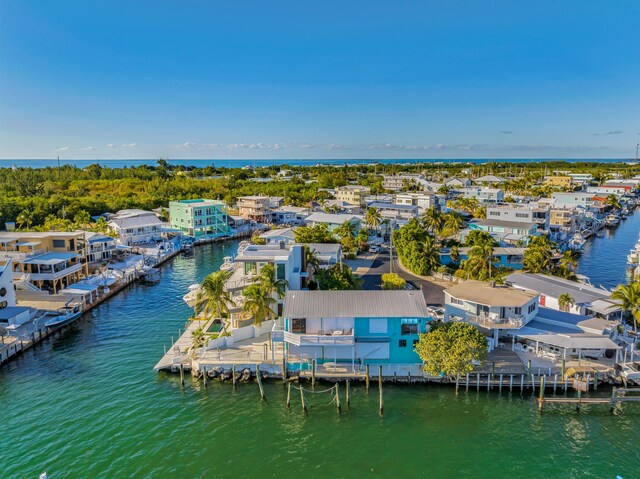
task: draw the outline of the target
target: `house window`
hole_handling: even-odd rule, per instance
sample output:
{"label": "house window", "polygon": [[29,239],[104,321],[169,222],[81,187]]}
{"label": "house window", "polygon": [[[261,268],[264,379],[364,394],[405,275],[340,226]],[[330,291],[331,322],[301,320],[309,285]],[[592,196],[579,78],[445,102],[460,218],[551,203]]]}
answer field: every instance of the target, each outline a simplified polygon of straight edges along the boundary
{"label": "house window", "polygon": [[302,334],[306,333],[306,318],[293,318],[291,321],[291,332],[296,333],[302,333]]}
{"label": "house window", "polygon": [[65,240],[63,239],[53,239],[52,242],[54,248],[65,248],[66,246]]}
{"label": "house window", "polygon": [[515,307],[514,309],[514,313],[517,315],[521,315],[522,313],[522,308],[520,307]]}
{"label": "house window", "polygon": [[463,305],[464,304],[463,301],[457,298],[453,297],[451,297],[451,301],[450,299],[451,304],[459,305]]}
{"label": "house window", "polygon": [[387,318],[369,318],[369,332],[375,334],[384,334],[388,332],[387,323]]}
{"label": "house window", "polygon": [[401,334],[404,335],[412,335],[418,334],[418,324],[402,324],[401,327]]}
{"label": "house window", "polygon": [[413,347],[415,348],[417,344],[419,341],[418,339],[414,339],[412,343]]}
{"label": "house window", "polygon": [[406,347],[407,345],[407,341],[403,339],[399,340],[399,347],[402,348]]}
{"label": "house window", "polygon": [[536,302],[534,302],[530,304],[528,308],[528,313],[531,313],[536,310]]}
{"label": "house window", "polygon": [[285,264],[283,263],[277,263],[276,266],[276,279],[281,280],[285,279]]}

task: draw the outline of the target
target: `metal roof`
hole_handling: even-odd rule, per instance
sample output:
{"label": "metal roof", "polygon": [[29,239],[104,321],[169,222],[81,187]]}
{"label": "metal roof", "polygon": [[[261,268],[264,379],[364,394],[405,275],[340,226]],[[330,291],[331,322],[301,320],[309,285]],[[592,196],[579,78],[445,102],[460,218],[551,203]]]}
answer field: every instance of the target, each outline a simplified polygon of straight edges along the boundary
{"label": "metal roof", "polygon": [[591,286],[561,278],[547,275],[530,273],[512,273],[505,278],[507,282],[511,283],[515,286],[538,292],[550,297],[557,298],[563,293],[567,293],[572,297],[576,304],[587,304],[601,299],[610,300],[610,292]]}
{"label": "metal roof", "polygon": [[569,349],[619,349],[619,346],[610,339],[605,336],[573,331],[568,328],[561,328],[550,325],[537,320],[533,320],[524,327],[518,330],[513,330],[508,332],[509,335]]}
{"label": "metal roof", "polygon": [[358,221],[363,219],[363,217],[358,215],[346,214],[333,214],[317,212],[313,213],[305,219],[305,222],[312,223],[321,223],[336,224],[340,225],[347,221]]}
{"label": "metal roof", "polygon": [[26,260],[22,261],[23,264],[47,264],[52,265],[60,263],[67,260],[72,259],[80,255],[76,253],[66,252],[49,252]]}
{"label": "metal roof", "polygon": [[283,316],[289,318],[316,317],[346,318],[367,317],[379,318],[386,317],[430,317],[422,291],[288,291],[285,296]]}
{"label": "metal roof", "polygon": [[521,307],[525,305],[538,296],[536,293],[506,286],[492,286],[488,283],[472,280],[460,282],[460,283],[445,290],[446,293],[458,299],[490,306]]}

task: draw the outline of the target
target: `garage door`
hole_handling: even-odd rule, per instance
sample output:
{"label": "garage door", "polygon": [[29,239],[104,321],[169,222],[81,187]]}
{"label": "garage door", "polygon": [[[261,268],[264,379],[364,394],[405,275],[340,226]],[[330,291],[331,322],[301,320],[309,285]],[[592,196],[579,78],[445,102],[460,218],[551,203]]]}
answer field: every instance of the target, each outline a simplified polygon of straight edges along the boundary
{"label": "garage door", "polygon": [[389,359],[389,345],[388,341],[383,343],[356,343],[356,358],[363,359]]}

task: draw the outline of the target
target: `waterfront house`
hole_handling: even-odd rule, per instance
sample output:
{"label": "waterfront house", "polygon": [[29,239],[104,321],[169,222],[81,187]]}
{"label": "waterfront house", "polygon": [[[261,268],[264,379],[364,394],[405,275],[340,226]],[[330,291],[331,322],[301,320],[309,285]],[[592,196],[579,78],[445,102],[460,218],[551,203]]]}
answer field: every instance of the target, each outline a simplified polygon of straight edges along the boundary
{"label": "waterfront house", "polygon": [[417,205],[407,204],[372,203],[368,207],[373,207],[377,209],[384,220],[385,219],[395,222],[397,224],[403,224],[414,218],[417,218],[419,214],[419,208]]}
{"label": "waterfront house", "polygon": [[363,218],[361,215],[345,214],[332,214],[328,213],[314,212],[305,219],[305,223],[309,226],[315,226],[321,224],[326,224],[330,232],[332,232],[347,221],[356,224],[356,232],[360,229]]}
{"label": "waterfront house", "polygon": [[288,223],[294,223],[303,221],[305,218],[311,214],[311,210],[309,208],[284,205],[278,208],[272,210],[274,223],[275,222],[279,224]]}
{"label": "waterfront house", "polygon": [[483,185],[487,185],[500,184],[505,182],[504,178],[501,178],[494,175],[485,175],[474,179],[473,182],[479,184]]}
{"label": "waterfront house", "polygon": [[387,175],[383,175],[383,189],[388,190],[397,191],[412,186],[420,186],[420,187],[426,183],[424,175],[420,174],[407,174]]}
{"label": "waterfront house", "polygon": [[[254,282],[266,265],[273,265],[275,272],[275,280],[286,280],[286,289],[297,290],[306,287],[309,276],[306,259],[305,245],[299,244],[293,244],[287,245],[283,243],[278,244],[254,245],[244,244],[239,248],[231,269],[232,273],[225,286],[226,291],[230,292],[235,303],[235,307],[230,308],[232,327],[238,327],[251,321],[252,317],[246,313],[242,312],[242,306],[244,301],[243,290]],[[282,315],[283,299],[273,295],[276,302],[274,313],[278,316]]]}
{"label": "waterfront house", "polygon": [[565,208],[572,208],[581,207],[585,209],[589,206],[591,199],[594,195],[590,193],[578,192],[554,192],[551,196],[554,207]]}
{"label": "waterfront house", "polygon": [[358,185],[347,185],[335,188],[335,199],[339,201],[343,201],[347,203],[361,207],[365,205],[364,198],[369,194],[371,190],[369,187]]}
{"label": "waterfront house", "polygon": [[136,209],[119,210],[115,215],[110,218],[107,224],[110,229],[117,237],[120,245],[128,246],[153,243],[162,239],[162,235],[168,226],[168,224],[161,221],[153,212]]}
{"label": "waterfront house", "polygon": [[100,263],[108,261],[112,258],[113,253],[116,249],[116,239],[102,234],[91,232],[86,232],[87,246],[87,263]]}
{"label": "waterfront house", "polygon": [[[586,284],[548,275],[529,273],[512,273],[505,278],[508,283],[516,287],[539,294],[539,303],[541,307],[582,315],[595,316],[610,320],[617,320],[621,318],[622,311],[618,304],[610,298],[611,295],[609,291]],[[573,299],[574,304],[562,307],[559,303],[559,297],[564,294],[568,294]]]}
{"label": "waterfront house", "polygon": [[467,188],[471,187],[472,183],[470,179],[468,178],[460,178],[454,177],[449,179],[448,179],[443,182],[444,185],[450,188]]}
{"label": "waterfront house", "polygon": [[272,332],[273,341],[284,341],[289,360],[307,360],[314,359],[319,363],[341,363],[353,369],[362,364],[408,364],[422,362],[414,350],[420,334],[426,332],[430,318],[423,294],[419,291],[288,291],[285,300],[282,329]]}
{"label": "waterfront house", "polygon": [[538,308],[537,293],[511,287],[471,280],[462,282],[445,290],[445,321],[463,321],[471,323],[493,332],[493,346],[498,346],[499,330],[506,329],[521,328],[534,318]]}
{"label": "waterfront house", "polygon": [[224,202],[220,201],[204,199],[187,200],[171,201],[169,205],[171,228],[178,230],[184,235],[192,238],[195,240],[225,236],[230,233],[227,206]]}
{"label": "waterfront house", "polygon": [[529,204],[517,204],[486,205],[486,219],[525,223],[535,223],[538,227],[538,231],[545,231],[549,229],[550,214],[548,206],[539,205],[535,203]]}
{"label": "waterfront house", "polygon": [[37,288],[51,290],[55,293],[84,277],[88,275],[87,256],[87,245],[84,231],[66,232],[0,232],[0,261],[12,259],[13,280],[31,284]]}
{"label": "waterfront house", "polygon": [[593,186],[587,187],[586,191],[594,196],[606,197],[611,194],[615,195],[620,197],[631,192],[633,187],[630,185],[604,185],[602,186]]}
{"label": "waterfront house", "polygon": [[264,240],[268,244],[279,244],[282,242],[286,244],[290,244],[295,242],[294,228],[288,227],[286,228],[281,228],[268,230],[260,234],[260,238]]}
{"label": "waterfront house", "polygon": [[265,223],[271,223],[273,220],[273,209],[281,207],[285,199],[282,197],[277,197],[254,195],[242,196],[237,198],[237,207],[239,216],[249,219],[256,222]]}

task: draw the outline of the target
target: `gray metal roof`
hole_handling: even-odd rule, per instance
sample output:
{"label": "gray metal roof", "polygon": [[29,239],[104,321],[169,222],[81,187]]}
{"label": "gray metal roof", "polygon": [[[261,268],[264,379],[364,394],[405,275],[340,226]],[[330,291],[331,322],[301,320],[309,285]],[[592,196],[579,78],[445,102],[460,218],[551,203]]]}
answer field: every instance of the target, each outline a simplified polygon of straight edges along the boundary
{"label": "gray metal roof", "polygon": [[518,287],[536,291],[550,297],[557,298],[564,293],[568,293],[574,300],[576,304],[587,304],[602,299],[609,300],[610,296],[609,292],[585,284],[547,275],[528,273],[513,273],[505,277],[506,281]]}
{"label": "gray metal roof", "polygon": [[350,318],[361,317],[430,317],[422,291],[359,291],[288,291],[285,296],[283,316],[289,318],[316,317]]}

